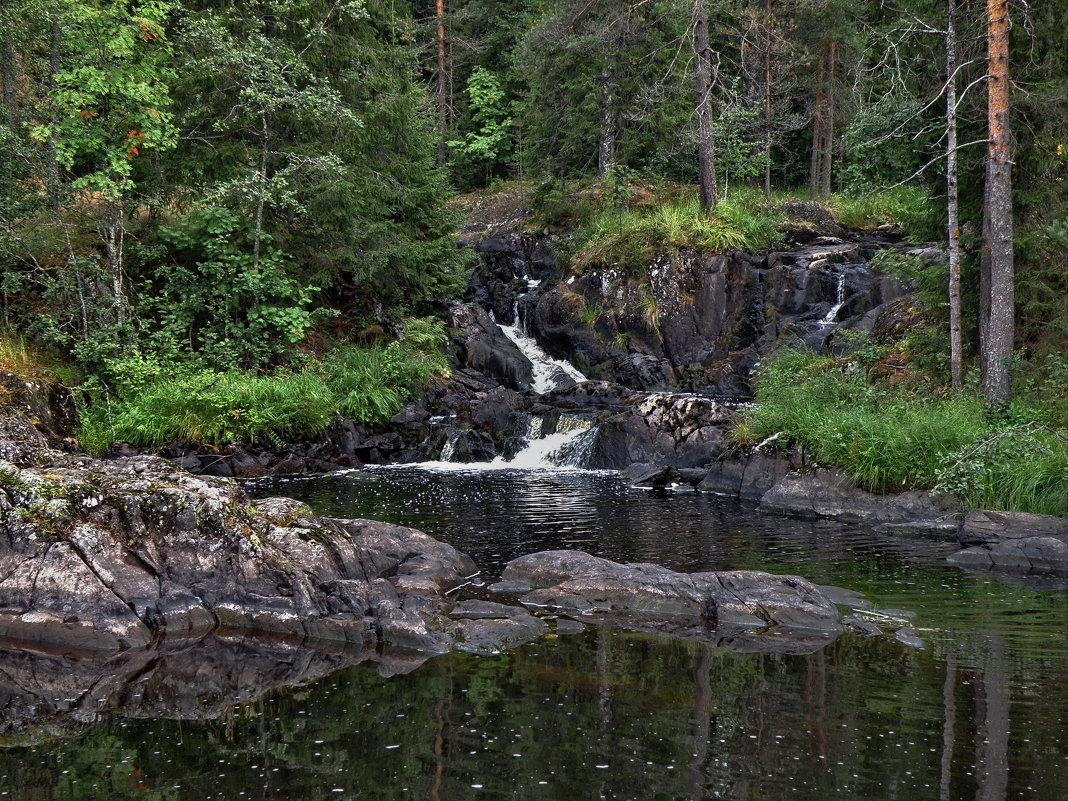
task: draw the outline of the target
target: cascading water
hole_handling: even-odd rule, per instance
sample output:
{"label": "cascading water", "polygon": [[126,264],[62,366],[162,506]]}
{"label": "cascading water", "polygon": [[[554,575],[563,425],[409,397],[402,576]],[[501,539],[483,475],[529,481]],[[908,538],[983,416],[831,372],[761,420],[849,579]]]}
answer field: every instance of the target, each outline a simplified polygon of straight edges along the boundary
{"label": "cascading water", "polygon": [[[520,295],[513,308],[514,326],[498,325],[501,330],[517,347],[532,364],[533,372],[533,391],[543,394],[566,385],[585,382],[587,378],[580,371],[567,361],[555,359],[548,355],[524,328],[519,310]],[[540,282],[532,279],[526,279],[528,292],[538,286]]]}
{"label": "cascading water", "polygon": [[461,431],[454,432],[445,443],[439,461],[418,463],[411,465],[398,465],[398,467],[420,467],[425,469],[459,471],[508,470],[573,470],[582,468],[596,438],[597,430],[587,418],[564,414],[557,419],[552,431],[545,432],[547,419],[535,416],[527,422],[526,437],[527,444],[511,460],[500,456],[488,462],[459,462],[451,461],[455,453],[455,442]]}
{"label": "cascading water", "polygon": [[836,295],[836,299],[835,303],[820,322],[821,326],[826,327],[835,323],[838,315],[845,303],[845,285],[846,277],[844,272],[837,274]]}

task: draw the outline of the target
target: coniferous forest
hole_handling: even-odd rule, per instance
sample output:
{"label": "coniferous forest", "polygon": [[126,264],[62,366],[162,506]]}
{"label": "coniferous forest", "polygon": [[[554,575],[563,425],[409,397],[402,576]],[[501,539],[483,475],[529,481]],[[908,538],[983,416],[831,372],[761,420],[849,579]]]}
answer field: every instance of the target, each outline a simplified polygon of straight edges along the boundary
{"label": "coniferous forest", "polygon": [[[1068,62],[1065,3],[941,2],[602,0],[192,2],[188,0],[11,0],[1,9],[0,234],[5,361],[13,372],[54,376],[75,391],[81,445],[98,454],[116,439],[150,447],[177,440],[207,444],[308,439],[327,429],[336,413],[369,425],[388,418],[447,368],[445,303],[463,296],[474,255],[456,236],[473,209],[497,206],[527,213],[527,230],[555,236],[560,257],[575,274],[595,264],[620,264],[637,283],[655,253],[683,249],[759,252],[791,240],[782,224],[784,203],[815,202],[854,230],[889,226],[943,249],[944,259],[885,258],[883,267],[919,290],[899,356],[926,396],[976,397],[1012,425],[1030,422],[1063,430],[1068,322]],[[750,428],[766,435],[791,426],[770,404]],[[977,405],[965,428],[992,419]],[[800,425],[795,440],[824,438]]]}

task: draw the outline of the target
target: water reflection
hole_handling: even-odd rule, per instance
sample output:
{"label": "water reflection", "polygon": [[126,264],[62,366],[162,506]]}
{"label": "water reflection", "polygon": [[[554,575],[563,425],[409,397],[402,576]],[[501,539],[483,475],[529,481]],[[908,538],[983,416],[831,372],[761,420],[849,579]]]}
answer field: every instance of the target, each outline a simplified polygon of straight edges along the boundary
{"label": "water reflection", "polygon": [[928,647],[921,652],[887,639],[846,636],[810,655],[744,654],[606,628],[542,640],[496,658],[454,654],[431,660],[409,674],[385,678],[359,654],[319,654],[274,643],[265,653],[234,640],[100,665],[10,651],[0,653],[0,705],[4,718],[0,752],[0,798],[33,799],[575,799],[955,799],[1062,799],[1068,786],[1068,597],[960,572],[943,564],[946,547],[936,542],[883,539],[862,528],[769,519],[736,504],[696,494],[661,497],[628,489],[609,476],[448,476],[414,473],[361,473],[261,487],[256,492],[296,494],[330,515],[369,516],[416,525],[471,552],[493,579],[504,562],[520,553],[567,544],[622,561],[650,560],[681,570],[760,567],[861,590],[879,607],[911,608]]}

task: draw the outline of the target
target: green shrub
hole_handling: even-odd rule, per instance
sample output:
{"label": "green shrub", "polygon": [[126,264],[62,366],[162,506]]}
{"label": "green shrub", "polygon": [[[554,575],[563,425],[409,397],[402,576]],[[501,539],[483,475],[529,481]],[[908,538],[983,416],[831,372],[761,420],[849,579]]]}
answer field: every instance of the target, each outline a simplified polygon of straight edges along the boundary
{"label": "green shrub", "polygon": [[897,491],[914,488],[935,488],[958,495],[968,508],[1009,509],[1068,516],[1068,436],[1036,420],[1034,411],[1018,403],[998,421],[990,420],[981,396],[967,393],[950,399],[912,396],[905,388],[872,385],[856,364],[800,352],[784,352],[761,372],[756,382],[756,404],[733,433],[736,441],[751,445],[776,436],[775,445],[802,447],[817,464],[846,471],[860,487],[875,491]]}
{"label": "green shrub", "polygon": [[145,361],[138,366],[132,357],[126,362],[137,367],[111,397],[100,386],[90,402],[82,403],[80,436],[87,453],[100,454],[116,439],[144,447],[157,447],[173,440],[218,447],[236,442],[268,442],[278,444],[317,436],[328,428],[336,412],[369,425],[393,415],[434,375],[448,372],[442,323],[428,319],[407,320],[405,337],[387,345],[366,347],[344,346],[299,372],[281,370],[264,374],[162,366]]}

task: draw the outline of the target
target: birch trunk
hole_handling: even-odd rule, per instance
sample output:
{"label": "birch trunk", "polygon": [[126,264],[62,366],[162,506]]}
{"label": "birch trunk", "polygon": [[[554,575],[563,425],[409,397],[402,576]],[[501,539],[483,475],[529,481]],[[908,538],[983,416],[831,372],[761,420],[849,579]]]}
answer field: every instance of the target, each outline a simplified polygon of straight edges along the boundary
{"label": "birch trunk", "polygon": [[949,304],[951,381],[954,391],[959,393],[963,389],[962,370],[962,351],[960,267],[961,260],[958,200],[956,101],[956,0],[948,0],[948,18],[946,43],[947,53],[946,65],[947,75],[946,97],[947,101],[947,202],[949,266],[948,294]]}

